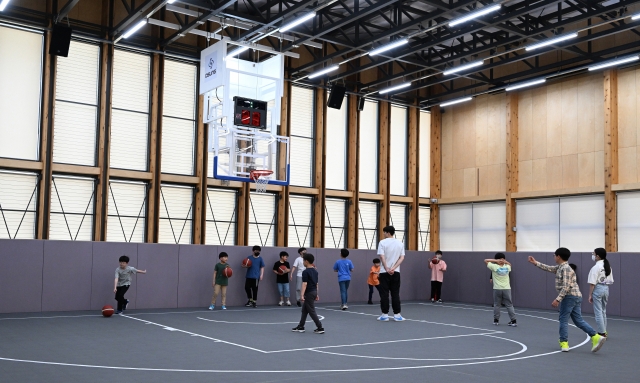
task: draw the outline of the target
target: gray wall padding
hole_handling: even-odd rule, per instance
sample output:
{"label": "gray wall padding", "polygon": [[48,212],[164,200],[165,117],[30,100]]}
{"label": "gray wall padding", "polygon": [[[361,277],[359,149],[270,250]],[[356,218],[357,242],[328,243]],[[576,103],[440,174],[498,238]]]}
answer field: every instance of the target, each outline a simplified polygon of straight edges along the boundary
{"label": "gray wall padding", "polygon": [[0,279],[0,313],[21,312],[40,312],[42,308],[42,295],[44,242],[36,240],[8,240],[1,239],[0,244],[0,261],[3,271],[3,275]]}
{"label": "gray wall padding", "polygon": [[[227,251],[234,276],[229,280],[227,306],[242,306],[247,300],[244,288],[246,270],[240,267],[242,260],[251,254],[251,247],[151,244],[25,240],[0,240],[0,260],[5,272],[0,281],[0,313],[85,310],[98,310],[105,305],[115,306],[113,289],[114,273],[121,255],[126,254],[131,258],[130,265],[140,269],[147,269],[148,274],[134,276],[132,287],[125,296],[130,300],[129,309],[144,309],[190,307],[208,307],[213,293],[212,283],[213,268],[221,251]],[[486,258],[493,258],[494,252],[445,252],[443,257],[448,266],[442,289],[444,301],[492,305],[492,287],[488,282],[490,273],[482,261]],[[551,309],[551,303],[557,295],[553,274],[538,269],[526,261],[529,255],[546,264],[555,265],[553,253],[506,253],[507,258],[512,264],[511,283],[515,308]],[[612,253],[607,256],[613,268],[615,282],[610,288],[608,314],[640,318],[640,303],[635,294],[640,288],[640,253]],[[428,299],[430,294],[430,271],[427,264],[434,255],[430,252],[408,251],[401,269],[402,280],[401,297],[403,301]],[[341,303],[336,273],[331,269],[339,256],[339,249],[307,249],[315,256],[320,278],[320,297],[322,303]],[[279,299],[273,265],[279,258],[280,251],[288,251],[291,266],[298,256],[296,248],[265,248],[260,253],[265,262],[264,280],[260,283],[258,306],[275,305]],[[349,258],[355,265],[349,292],[349,303],[366,301],[368,294],[367,279],[369,270],[376,255],[376,250],[350,250]],[[583,298],[582,310],[586,313],[593,313],[592,305],[588,303],[588,274],[593,264],[590,252],[572,254],[570,261],[578,266],[578,276]],[[291,301],[295,301],[296,275],[290,283]],[[373,300],[377,305],[379,297],[376,291]]]}

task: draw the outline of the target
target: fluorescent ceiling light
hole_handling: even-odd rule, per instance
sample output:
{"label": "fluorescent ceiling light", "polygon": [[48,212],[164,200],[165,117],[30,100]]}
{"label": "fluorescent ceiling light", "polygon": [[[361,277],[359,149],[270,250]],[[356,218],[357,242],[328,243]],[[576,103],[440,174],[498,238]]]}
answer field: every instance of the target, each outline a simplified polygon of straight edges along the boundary
{"label": "fluorescent ceiling light", "polygon": [[506,91],[510,91],[522,88],[536,85],[541,84],[546,82],[546,79],[536,79],[538,80],[534,80],[517,84],[512,86],[510,86],[505,89]]}
{"label": "fluorescent ceiling light", "polygon": [[495,4],[495,5],[484,7],[474,12],[472,12],[464,16],[453,20],[447,24],[451,27],[482,16],[495,11],[501,8],[501,4]]}
{"label": "fluorescent ceiling light", "polygon": [[453,68],[444,71],[442,75],[447,75],[459,72],[464,70],[483,65],[483,64],[484,59],[479,61],[473,62]]}
{"label": "fluorescent ceiling light", "polygon": [[638,60],[640,58],[638,55],[634,55],[634,56],[617,59],[616,59],[599,64],[588,68],[589,71],[592,71],[608,67],[626,63]]}
{"label": "fluorescent ceiling light", "polygon": [[126,32],[123,36],[124,39],[128,38],[145,25],[147,24],[147,19],[145,18],[137,23],[137,24]]}
{"label": "fluorescent ceiling light", "polygon": [[446,102],[439,105],[441,107],[443,107],[460,103],[472,100],[472,97],[466,97],[464,98]]}
{"label": "fluorescent ceiling light", "polygon": [[309,79],[312,79],[323,75],[336,70],[339,69],[339,65],[334,65],[325,68],[308,76]]}
{"label": "fluorescent ceiling light", "polygon": [[632,20],[636,20],[640,19],[640,13],[639,13],[635,15],[630,16],[632,17],[631,18]]}
{"label": "fluorescent ceiling light", "polygon": [[243,46],[233,51],[226,56],[227,59],[232,58],[250,49],[250,48],[246,46]]}
{"label": "fluorescent ceiling light", "polygon": [[0,2],[0,11],[3,11],[6,7],[8,4],[10,0],[3,0],[1,1]]}
{"label": "fluorescent ceiling light", "polygon": [[374,56],[384,52],[395,48],[406,44],[408,43],[408,39],[404,38],[406,39],[402,39],[394,41],[390,43],[377,48],[367,53],[371,56]]}
{"label": "fluorescent ceiling light", "polygon": [[380,90],[379,93],[382,94],[388,93],[394,91],[408,87],[411,85],[411,82],[407,82],[405,83],[404,83],[394,86]]}
{"label": "fluorescent ceiling light", "polygon": [[168,0],[167,3],[168,4],[172,4],[177,0]]}
{"label": "fluorescent ceiling light", "polygon": [[315,17],[316,13],[317,12],[313,11],[289,23],[284,26],[279,28],[279,32],[284,32],[289,30]]}
{"label": "fluorescent ceiling light", "polygon": [[526,47],[526,51],[529,51],[560,42],[571,39],[575,38],[579,35],[576,33],[571,33],[571,34],[560,36],[546,40],[542,42],[535,44]]}

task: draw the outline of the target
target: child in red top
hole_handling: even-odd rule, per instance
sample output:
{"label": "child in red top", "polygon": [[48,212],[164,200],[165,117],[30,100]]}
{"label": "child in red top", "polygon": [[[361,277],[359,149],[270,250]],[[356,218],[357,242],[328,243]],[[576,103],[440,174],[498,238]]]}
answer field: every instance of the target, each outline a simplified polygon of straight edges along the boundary
{"label": "child in red top", "polygon": [[431,302],[442,303],[441,294],[441,290],[443,279],[444,272],[446,271],[447,267],[446,263],[442,259],[442,252],[438,249],[435,254],[436,256],[428,263],[429,267],[432,271],[431,276]]}
{"label": "child in red top", "polygon": [[368,304],[373,304],[372,299],[374,285],[379,292],[379,283],[378,276],[380,273],[380,259],[376,257],[373,261],[373,265],[370,270],[369,276],[367,281],[369,289],[369,295]]}

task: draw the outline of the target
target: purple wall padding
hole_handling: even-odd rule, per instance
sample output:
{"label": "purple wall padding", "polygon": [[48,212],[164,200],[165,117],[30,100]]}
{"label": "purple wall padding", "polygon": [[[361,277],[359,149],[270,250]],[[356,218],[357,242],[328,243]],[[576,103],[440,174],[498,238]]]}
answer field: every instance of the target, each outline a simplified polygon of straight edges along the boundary
{"label": "purple wall padding", "polygon": [[42,311],[63,311],[86,310],[90,307],[91,302],[92,268],[92,242],[68,241],[44,241],[44,257],[42,277]]}
{"label": "purple wall padding", "polygon": [[[414,251],[406,251],[404,260],[400,267],[401,273],[401,300],[425,300],[429,298],[430,294],[430,271],[427,266],[429,261],[433,256],[433,253],[429,253]],[[368,270],[373,263],[370,263],[367,269]]]}
{"label": "purple wall padding", "polygon": [[138,264],[133,266],[141,270],[146,270],[148,274],[138,274],[135,281],[132,285],[131,289],[136,289],[137,298],[136,303],[136,308],[140,309],[153,308],[177,308],[179,256],[180,245],[166,244],[138,244]]}
{"label": "purple wall padding", "polygon": [[[609,298],[607,306],[607,315],[613,315],[618,316],[622,315],[621,312],[621,285],[620,281],[621,269],[621,253],[608,253],[607,258],[611,264],[614,280],[614,284],[609,287]],[[639,286],[635,285],[636,291]],[[590,259],[590,253],[589,255],[589,261]]]}
{"label": "purple wall padding", "polygon": [[621,253],[621,260],[620,271],[616,274],[615,268],[613,271],[615,284],[620,284],[621,316],[636,317],[640,317],[640,304],[638,298],[638,291],[640,291],[640,275],[638,271],[640,270],[640,254],[632,253]]}
{"label": "purple wall padding", "polygon": [[44,244],[41,240],[11,240],[0,239],[0,260],[3,270],[3,275],[0,279],[0,313],[21,312],[38,312],[42,310],[42,279]]}
{"label": "purple wall padding", "polygon": [[[506,254],[507,259],[512,265],[512,271],[510,275],[513,302],[516,307],[525,307],[539,309],[548,309],[550,301],[547,302],[546,290],[547,286],[547,273],[538,269],[533,265],[528,262],[528,256],[531,255],[542,261],[546,261],[546,256],[539,253],[525,253],[512,253]],[[531,286],[536,286],[541,291],[546,292],[543,294],[530,294]],[[487,279],[490,271],[487,268]]]}
{"label": "purple wall padding", "polygon": [[[99,310],[105,305],[109,305],[116,308],[117,303],[115,300],[114,287],[115,271],[119,266],[119,257],[126,254],[130,259],[129,265],[136,267],[138,264],[138,245],[130,243],[93,242],[93,248],[91,280],[91,310]],[[127,308],[132,309],[136,309],[136,291],[137,277],[133,276],[132,286],[126,294],[126,298],[130,301]]]}
{"label": "purple wall padding", "polygon": [[219,260],[217,246],[202,246],[180,245],[179,250],[178,283],[178,307],[208,307],[212,296],[213,270],[215,265]]}

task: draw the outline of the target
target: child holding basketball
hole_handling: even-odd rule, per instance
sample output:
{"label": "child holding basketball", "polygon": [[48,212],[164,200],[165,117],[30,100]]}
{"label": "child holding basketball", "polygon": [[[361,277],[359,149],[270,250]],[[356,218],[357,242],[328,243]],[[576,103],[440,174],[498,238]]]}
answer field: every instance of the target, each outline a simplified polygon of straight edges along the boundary
{"label": "child holding basketball", "polygon": [[438,250],[435,252],[435,256],[428,264],[429,268],[432,270],[431,275],[431,302],[443,303],[441,296],[441,292],[444,272],[446,272],[447,266],[444,260],[442,260],[442,251]]}
{"label": "child holding basketball", "polygon": [[220,262],[216,264],[214,268],[213,279],[213,283],[214,293],[208,310],[214,310],[218,294],[221,294],[221,306],[222,310],[226,310],[226,292],[228,284],[228,278],[229,277],[225,276],[224,270],[229,267],[230,267],[227,262],[228,260],[228,254],[225,252],[221,252],[219,255]]}
{"label": "child holding basketball", "polygon": [[555,284],[558,295],[554,300],[551,305],[555,308],[559,307],[559,341],[562,352],[569,352],[568,335],[568,319],[570,316],[575,325],[590,336],[592,341],[592,352],[597,352],[604,344],[606,338],[600,335],[587,323],[583,319],[581,313],[581,308],[582,296],[576,280],[576,274],[568,263],[571,253],[569,249],[565,248],[558,248],[555,252],[554,257],[556,266],[551,266],[540,263],[532,256],[528,256],[528,261],[541,269],[555,274]]}
{"label": "child holding basketball", "polygon": [[260,257],[261,247],[259,246],[253,246],[252,251],[253,255],[246,257],[251,262],[243,262],[240,267],[247,268],[245,284],[245,290],[249,301],[244,305],[247,307],[257,308],[257,299],[259,280],[260,282],[263,278],[265,264],[262,257]]}
{"label": "child holding basketball", "polygon": [[511,270],[511,264],[506,261],[506,256],[502,253],[496,253],[494,259],[485,259],[484,261],[490,271],[491,269],[493,283],[494,311],[494,325],[499,325],[500,312],[500,308],[503,304],[507,309],[510,319],[508,326],[515,327],[517,326],[515,315],[515,311],[513,307],[511,295],[510,281],[509,274]]}
{"label": "child holding basketball", "polygon": [[334,263],[333,270],[338,273],[338,280],[340,289],[341,299],[342,304],[340,308],[345,311],[348,307],[347,305],[348,299],[348,290],[350,283],[351,277],[351,273],[354,268],[353,263],[347,259],[349,252],[347,249],[344,248],[340,250],[341,258]]}
{"label": "child holding basketball", "polygon": [[373,261],[373,265],[370,270],[368,279],[367,281],[369,289],[368,304],[373,304],[372,299],[374,286],[379,293],[379,281],[378,277],[380,273],[380,259],[376,257]]}
{"label": "child holding basketball", "polygon": [[279,306],[283,306],[285,303],[284,301],[286,297],[286,305],[291,307],[290,296],[290,292],[289,285],[290,277],[289,272],[291,271],[290,266],[287,260],[288,258],[288,253],[283,250],[280,254],[280,259],[275,263],[273,267],[273,271],[276,275],[276,280],[277,286],[280,296]]}
{"label": "child holding basketball", "polygon": [[302,274],[302,287],[301,292],[302,312],[300,321],[298,325],[291,330],[294,332],[304,332],[307,315],[310,315],[317,327],[314,333],[319,334],[324,334],[325,331],[315,311],[315,301],[319,301],[318,288],[318,273],[313,263],[315,261],[315,257],[311,254],[306,253],[303,258],[305,269]]}
{"label": "child holding basketball", "polygon": [[115,298],[117,302],[117,309],[116,314],[120,314],[125,311],[129,302],[124,296],[131,284],[132,280],[132,275],[137,273],[146,274],[146,270],[139,270],[131,266],[127,266],[130,260],[128,256],[124,255],[119,258],[119,266],[115,272],[114,288]]}

